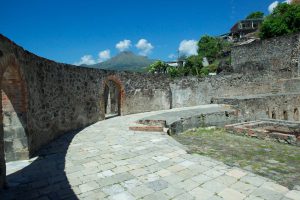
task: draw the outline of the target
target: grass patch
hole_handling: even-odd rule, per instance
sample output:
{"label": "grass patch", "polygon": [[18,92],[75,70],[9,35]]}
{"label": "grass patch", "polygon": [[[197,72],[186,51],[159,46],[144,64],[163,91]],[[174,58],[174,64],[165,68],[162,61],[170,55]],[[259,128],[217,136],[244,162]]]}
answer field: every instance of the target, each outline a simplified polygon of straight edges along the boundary
{"label": "grass patch", "polygon": [[236,166],[245,169],[274,180],[279,183],[292,189],[296,185],[300,186],[300,147],[293,146],[266,140],[261,140],[244,136],[240,136],[228,133],[223,129],[218,129],[200,128],[194,130],[188,131],[182,134],[173,137],[179,142],[188,147],[190,153],[203,155],[211,157],[221,161],[230,166]]}

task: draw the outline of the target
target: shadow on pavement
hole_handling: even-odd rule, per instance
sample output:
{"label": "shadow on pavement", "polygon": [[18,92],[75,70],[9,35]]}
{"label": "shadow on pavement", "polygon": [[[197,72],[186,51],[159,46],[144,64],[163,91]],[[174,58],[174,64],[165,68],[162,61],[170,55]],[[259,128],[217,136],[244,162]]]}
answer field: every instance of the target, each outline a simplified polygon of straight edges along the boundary
{"label": "shadow on pavement", "polygon": [[29,165],[21,170],[7,176],[8,189],[0,190],[0,199],[56,199],[78,199],[76,195],[73,191],[68,181],[65,171],[65,159],[67,152],[68,148],[74,137],[78,133],[83,129],[73,131],[65,134],[44,147],[37,154],[38,158]]}

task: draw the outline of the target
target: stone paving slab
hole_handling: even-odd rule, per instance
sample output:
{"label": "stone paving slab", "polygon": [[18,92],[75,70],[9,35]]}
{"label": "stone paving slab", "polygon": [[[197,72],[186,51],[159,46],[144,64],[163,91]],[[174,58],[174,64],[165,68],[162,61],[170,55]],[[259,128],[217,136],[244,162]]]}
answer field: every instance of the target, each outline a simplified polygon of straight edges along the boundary
{"label": "stone paving slab", "polygon": [[164,111],[139,114],[114,118],[96,123],[82,130],[64,135],[41,150],[39,157],[26,167],[16,172],[12,173],[7,177],[10,188],[0,193],[0,199],[110,199],[114,200],[149,199],[206,199],[210,200],[227,199],[300,199],[299,191],[292,191],[267,179],[237,168],[232,168],[218,161],[204,156],[187,154],[183,146],[168,136],[157,133],[150,133],[129,131],[128,127],[137,120],[151,115],[163,113]]}

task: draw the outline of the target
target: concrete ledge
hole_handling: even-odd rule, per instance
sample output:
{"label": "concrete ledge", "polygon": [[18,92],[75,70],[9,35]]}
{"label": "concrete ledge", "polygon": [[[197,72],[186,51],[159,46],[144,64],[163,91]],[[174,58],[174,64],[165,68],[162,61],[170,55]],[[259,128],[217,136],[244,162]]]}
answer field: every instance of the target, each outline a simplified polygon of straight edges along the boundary
{"label": "concrete ledge", "polygon": [[132,126],[128,129],[136,131],[142,131],[155,132],[160,131],[162,132],[164,128],[168,128],[168,134],[178,134],[183,132],[189,129],[207,126],[217,126],[222,127],[227,124],[236,123],[238,119],[238,114],[237,110],[233,109],[227,105],[222,105],[210,104],[200,106],[181,109],[177,109],[171,110],[144,118],[137,121],[137,123],[142,125]]}

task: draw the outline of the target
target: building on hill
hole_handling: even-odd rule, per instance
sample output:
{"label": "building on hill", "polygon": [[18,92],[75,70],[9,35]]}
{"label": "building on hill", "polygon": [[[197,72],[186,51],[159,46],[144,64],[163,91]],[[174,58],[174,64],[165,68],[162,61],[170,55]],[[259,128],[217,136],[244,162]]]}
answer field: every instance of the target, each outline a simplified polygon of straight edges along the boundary
{"label": "building on hill", "polygon": [[247,19],[239,21],[235,24],[234,25],[231,29],[231,36],[236,39],[246,38],[245,37],[246,35],[252,33],[256,32],[261,24],[262,24],[263,20],[263,18],[259,18],[261,19]]}
{"label": "building on hill", "polygon": [[179,60],[175,61],[170,61],[165,63],[172,67],[183,67],[184,66],[186,61],[184,60]]}

